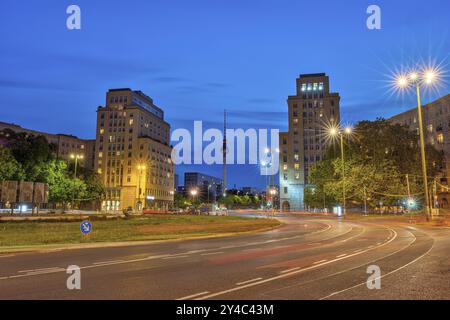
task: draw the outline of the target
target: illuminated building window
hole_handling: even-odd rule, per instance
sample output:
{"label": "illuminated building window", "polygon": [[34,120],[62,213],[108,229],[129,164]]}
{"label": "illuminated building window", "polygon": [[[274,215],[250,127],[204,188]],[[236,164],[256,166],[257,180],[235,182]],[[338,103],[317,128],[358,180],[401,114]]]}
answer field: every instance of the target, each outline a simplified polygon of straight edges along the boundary
{"label": "illuminated building window", "polygon": [[317,91],[318,87],[318,83],[314,83],[313,86],[313,91]]}
{"label": "illuminated building window", "polygon": [[103,153],[101,152],[100,151],[98,155],[100,159],[101,158],[103,157]]}
{"label": "illuminated building window", "polygon": [[295,153],[294,158],[295,161],[299,161],[299,156],[300,155],[296,154]]}
{"label": "illuminated building window", "polygon": [[133,125],[134,121],[134,119],[129,119],[129,124],[130,126]]}
{"label": "illuminated building window", "polygon": [[295,179],[298,180],[300,179],[300,173],[296,173],[295,175]]}
{"label": "illuminated building window", "polygon": [[284,164],[283,166],[283,170],[287,170],[288,168],[287,164]]}
{"label": "illuminated building window", "polygon": [[306,84],[304,84],[306,83],[302,84],[301,91],[306,91]]}
{"label": "illuminated building window", "polygon": [[444,142],[444,135],[441,133],[440,132],[437,136],[437,141],[439,144],[443,144]]}
{"label": "illuminated building window", "polygon": [[298,163],[297,162],[294,166],[295,169],[298,170],[299,170],[300,167]]}

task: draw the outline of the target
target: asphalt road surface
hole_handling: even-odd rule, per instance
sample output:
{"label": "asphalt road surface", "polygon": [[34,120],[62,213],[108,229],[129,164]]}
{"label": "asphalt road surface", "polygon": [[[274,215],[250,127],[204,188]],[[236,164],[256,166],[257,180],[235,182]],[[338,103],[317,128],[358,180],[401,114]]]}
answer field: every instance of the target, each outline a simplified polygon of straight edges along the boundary
{"label": "asphalt road surface", "polygon": [[[297,216],[281,216],[284,226],[268,232],[232,237],[178,241],[121,247],[79,249],[0,255],[0,299],[221,299],[254,299],[258,300],[287,299],[450,299],[450,228],[431,228],[396,224],[386,221],[360,222]],[[70,264],[81,267],[81,290],[68,290],[66,283],[69,276],[65,271]],[[380,278],[371,280],[380,280],[381,289],[368,289],[368,266],[377,266],[381,272]]]}

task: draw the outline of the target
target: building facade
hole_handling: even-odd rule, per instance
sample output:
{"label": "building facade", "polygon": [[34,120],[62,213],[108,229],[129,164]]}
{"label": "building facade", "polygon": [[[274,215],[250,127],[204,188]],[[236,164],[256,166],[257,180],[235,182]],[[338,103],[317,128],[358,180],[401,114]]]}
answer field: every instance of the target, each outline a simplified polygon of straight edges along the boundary
{"label": "building facade", "polygon": [[57,159],[61,159],[69,161],[73,161],[70,155],[75,155],[82,156],[78,163],[81,166],[90,169],[94,169],[94,160],[95,140],[90,140],[80,139],[76,136],[64,134],[54,134],[23,128],[18,125],[10,123],[0,122],[0,131],[7,129],[17,133],[24,133],[35,136],[44,136],[48,142],[54,144],[56,147],[56,153],[55,155]]}
{"label": "building facade", "polygon": [[[435,185],[438,196],[437,200],[441,208],[449,208],[450,197],[448,180],[450,175],[450,94],[428,104],[423,106],[422,110],[423,114],[423,123],[426,143],[432,145],[444,155],[445,162],[443,167],[441,176]],[[417,108],[414,108],[394,116],[388,119],[394,123],[404,125],[408,127],[419,135],[418,118]]]}
{"label": "building facade", "polygon": [[206,201],[216,201],[223,191],[223,180],[218,178],[201,173],[197,172],[186,172],[184,176],[185,190],[188,194],[186,195],[190,196],[189,194],[191,190],[196,189],[198,192],[200,197]]}
{"label": "building facade", "polygon": [[110,89],[106,95],[106,105],[97,108],[97,128],[96,137],[95,168],[100,175],[107,191],[107,198],[102,204],[102,210],[120,210],[130,208],[139,211],[143,209],[168,209],[173,205],[174,189],[174,165],[171,158],[172,147],[170,145],[170,126],[164,119],[164,111],[155,105],[152,99],[140,91],[125,89]]}
{"label": "building facade", "polygon": [[338,93],[330,92],[329,77],[324,73],[317,74],[301,74],[296,81],[296,95],[288,97],[288,131],[280,133],[280,157],[279,192],[281,210],[288,211],[304,210],[304,190],[308,183],[307,179],[310,166],[316,162],[323,159],[327,147],[324,133],[326,126],[339,124],[340,118],[340,97]]}

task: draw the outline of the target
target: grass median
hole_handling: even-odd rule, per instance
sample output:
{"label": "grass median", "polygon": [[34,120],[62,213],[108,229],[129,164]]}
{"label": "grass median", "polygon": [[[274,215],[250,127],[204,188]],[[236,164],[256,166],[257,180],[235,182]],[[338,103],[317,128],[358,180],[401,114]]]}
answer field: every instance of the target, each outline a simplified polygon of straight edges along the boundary
{"label": "grass median", "polygon": [[207,236],[216,236],[269,229],[277,226],[281,223],[274,219],[252,218],[229,216],[150,215],[134,217],[126,219],[122,218],[106,220],[92,220],[93,228],[90,236],[83,236],[80,231],[80,221],[68,222],[39,222],[35,221],[7,222],[0,223],[0,251],[7,248],[46,245],[58,245],[109,242],[163,240]]}

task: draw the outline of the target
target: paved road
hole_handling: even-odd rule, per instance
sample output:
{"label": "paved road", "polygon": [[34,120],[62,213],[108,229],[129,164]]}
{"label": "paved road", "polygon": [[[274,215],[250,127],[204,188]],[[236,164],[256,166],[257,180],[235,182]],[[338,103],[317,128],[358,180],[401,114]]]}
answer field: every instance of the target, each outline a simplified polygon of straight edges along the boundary
{"label": "paved road", "polygon": [[[68,250],[7,255],[0,255],[0,299],[255,299],[259,300],[280,299],[450,299],[450,229],[442,228],[438,229],[411,227],[381,221],[371,222],[350,222],[331,219],[291,216],[280,217],[285,224],[278,229],[258,234],[234,237],[168,242],[148,245]],[[81,290],[68,290],[66,286],[67,274],[65,270],[70,265],[81,266]],[[366,268],[371,265],[378,265],[381,271],[381,289],[369,290],[366,285],[369,275]]]}

